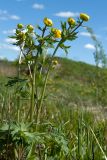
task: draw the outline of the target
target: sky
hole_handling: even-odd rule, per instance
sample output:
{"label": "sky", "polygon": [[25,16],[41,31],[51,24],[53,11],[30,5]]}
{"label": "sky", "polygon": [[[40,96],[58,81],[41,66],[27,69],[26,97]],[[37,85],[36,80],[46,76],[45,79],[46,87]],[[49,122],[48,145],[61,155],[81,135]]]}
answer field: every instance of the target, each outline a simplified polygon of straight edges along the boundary
{"label": "sky", "polygon": [[[9,39],[9,36],[14,34],[15,29],[18,23],[22,23],[25,25],[30,24],[34,25],[38,24],[42,26],[43,26],[43,21],[44,17],[47,17],[51,19],[54,23],[54,27],[60,28],[60,21],[67,21],[68,17],[74,17],[76,20],[80,13],[86,13],[90,16],[90,20],[89,21],[84,23],[85,26],[91,27],[94,31],[94,32],[97,37],[102,43],[105,50],[105,53],[107,53],[107,17],[106,19],[107,11],[107,0],[52,0],[0,0],[0,58],[5,58],[5,57],[10,60],[13,60],[18,57],[19,53],[19,51],[18,47],[12,45],[12,40]],[[84,28],[80,28],[79,30],[78,37],[75,41],[69,43],[70,46],[71,44],[71,49],[69,49],[69,52],[67,56],[69,58],[78,61],[82,61],[90,64],[94,64],[94,59],[93,54],[95,50],[93,42],[90,37],[90,36]],[[59,50],[57,54],[59,56],[66,57],[65,53],[61,50]]]}

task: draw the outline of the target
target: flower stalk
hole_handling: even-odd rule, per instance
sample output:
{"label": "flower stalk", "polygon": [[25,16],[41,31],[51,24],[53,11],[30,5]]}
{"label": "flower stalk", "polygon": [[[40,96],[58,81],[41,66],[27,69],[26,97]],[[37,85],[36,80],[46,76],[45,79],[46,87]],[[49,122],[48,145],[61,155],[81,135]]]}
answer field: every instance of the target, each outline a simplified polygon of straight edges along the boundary
{"label": "flower stalk", "polygon": [[[86,14],[81,13],[80,16],[79,21],[77,22],[71,17],[69,17],[67,22],[61,23],[61,30],[56,28],[53,28],[53,24],[52,20],[46,17],[43,21],[44,25],[43,29],[39,26],[37,27],[41,33],[42,34],[38,34],[38,32],[35,32],[35,27],[30,24],[24,27],[24,25],[22,24],[18,24],[17,27],[16,31],[15,36],[12,37],[16,39],[16,45],[20,47],[21,52],[20,53],[19,64],[21,64],[22,60],[24,60],[29,72],[28,78],[28,82],[27,80],[26,85],[27,86],[30,86],[27,91],[31,91],[30,92],[29,96],[30,102],[29,110],[27,116],[30,121],[31,122],[35,120],[37,124],[36,127],[38,131],[38,125],[40,122],[43,103],[46,90],[47,82],[51,68],[52,70],[53,61],[57,52],[59,48],[63,49],[67,54],[68,52],[68,48],[70,48],[70,46],[66,46],[64,43],[67,41],[72,41],[76,39],[77,38],[77,34],[76,30],[81,26],[84,21],[88,21],[90,17]],[[49,48],[54,48],[53,53],[51,56],[51,61],[48,60],[48,56],[47,54],[44,60],[43,55],[43,51]],[[42,81],[42,86],[41,84],[39,81]],[[42,72],[45,70],[46,72]],[[24,46],[22,47],[19,46]],[[47,71],[46,70],[47,67]]]}

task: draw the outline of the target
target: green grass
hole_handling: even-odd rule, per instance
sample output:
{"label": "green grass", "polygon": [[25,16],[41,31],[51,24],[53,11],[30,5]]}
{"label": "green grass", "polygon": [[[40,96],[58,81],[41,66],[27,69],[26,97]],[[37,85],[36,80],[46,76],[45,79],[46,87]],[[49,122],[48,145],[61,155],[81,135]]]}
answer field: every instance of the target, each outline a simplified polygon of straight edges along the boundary
{"label": "green grass", "polygon": [[[97,100],[96,89],[92,87],[98,87],[100,95],[98,98],[102,98],[101,92],[103,87],[106,88],[106,79],[105,79],[107,72],[106,70],[100,69],[99,70],[100,75],[103,75],[99,81],[95,81],[95,78],[96,70],[95,66],[90,65],[80,62],[76,62],[67,59],[55,58],[59,60],[59,64],[55,69],[51,71],[51,74],[48,80],[48,85],[47,90],[44,101],[40,120],[41,122],[37,132],[35,123],[29,123],[27,120],[26,113],[29,109],[29,97],[22,95],[20,98],[20,105],[19,102],[19,94],[17,91],[17,85],[9,87],[4,86],[8,80],[8,73],[6,77],[6,72],[1,76],[0,81],[0,147],[0,159],[7,160],[73,160],[107,160],[107,127],[106,111],[105,113],[106,108],[101,107],[105,105],[98,99]],[[15,76],[14,72],[15,66],[12,65],[10,76]],[[99,85],[102,81],[102,79],[104,83],[100,86]],[[25,95],[26,87],[23,93]],[[106,98],[106,92],[104,96],[103,98]],[[95,82],[98,84],[96,86]]]}

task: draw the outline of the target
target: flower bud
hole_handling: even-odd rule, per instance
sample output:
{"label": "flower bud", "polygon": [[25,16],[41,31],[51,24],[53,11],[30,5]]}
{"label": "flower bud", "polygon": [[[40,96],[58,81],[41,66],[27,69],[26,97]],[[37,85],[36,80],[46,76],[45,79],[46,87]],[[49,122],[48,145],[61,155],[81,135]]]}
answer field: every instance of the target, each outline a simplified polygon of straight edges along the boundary
{"label": "flower bud", "polygon": [[52,20],[47,18],[44,18],[44,24],[49,27],[51,27],[53,24]]}
{"label": "flower bud", "polygon": [[18,39],[23,40],[27,39],[26,38],[26,37],[25,33],[21,32],[18,34]]}
{"label": "flower bud", "polygon": [[27,25],[27,28],[29,32],[33,32],[34,28],[32,25]]}
{"label": "flower bud", "polygon": [[16,34],[22,33],[21,32],[21,30],[17,29],[16,30]]}
{"label": "flower bud", "polygon": [[80,15],[80,19],[82,19],[84,21],[88,21],[90,18],[90,16],[86,15],[88,14],[82,13]]}
{"label": "flower bud", "polygon": [[23,27],[23,24],[17,24],[17,28],[20,29],[24,28]]}
{"label": "flower bud", "polygon": [[75,25],[76,24],[75,20],[71,17],[68,18],[68,23],[71,27],[71,25]]}
{"label": "flower bud", "polygon": [[51,32],[54,33],[56,29],[57,28],[51,28]]}

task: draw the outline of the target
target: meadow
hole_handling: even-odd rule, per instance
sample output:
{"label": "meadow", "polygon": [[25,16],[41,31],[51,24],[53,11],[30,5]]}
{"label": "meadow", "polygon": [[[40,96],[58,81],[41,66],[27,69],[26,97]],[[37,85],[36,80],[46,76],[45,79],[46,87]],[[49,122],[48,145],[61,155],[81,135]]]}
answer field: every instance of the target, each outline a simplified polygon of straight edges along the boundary
{"label": "meadow", "polygon": [[[19,105],[19,101],[18,92],[16,92],[16,86],[7,86],[8,81],[10,76],[15,78],[15,69],[17,71],[17,66],[14,64],[3,62],[1,63],[5,64],[5,68],[0,70],[1,77],[0,80],[0,122],[0,159],[7,159],[11,160],[18,159],[22,160],[27,159],[31,160],[36,159],[63,160],[68,159],[95,160],[101,160],[106,159],[107,147],[107,128],[106,111],[106,107],[99,99],[99,104],[96,100],[96,95],[92,83],[94,81],[92,76],[95,71],[95,67],[81,62],[76,62],[63,58],[56,57],[59,63],[56,67],[51,73],[48,82],[48,88],[44,102],[43,108],[41,114],[41,123],[37,131],[35,122],[30,123],[26,116],[26,111],[28,114],[29,103],[29,99],[27,94],[26,96],[26,90],[24,87],[22,93]],[[7,72],[10,66],[12,72]],[[103,72],[102,68],[100,72]]]}

